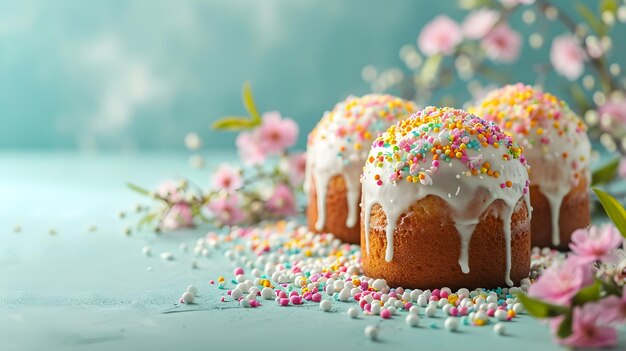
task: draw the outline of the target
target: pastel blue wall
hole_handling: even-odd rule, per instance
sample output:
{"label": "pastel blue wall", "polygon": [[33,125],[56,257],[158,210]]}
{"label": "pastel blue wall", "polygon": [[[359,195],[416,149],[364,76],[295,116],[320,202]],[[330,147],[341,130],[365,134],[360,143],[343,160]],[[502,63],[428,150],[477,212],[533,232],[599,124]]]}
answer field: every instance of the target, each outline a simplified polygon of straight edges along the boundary
{"label": "pastel blue wall", "polygon": [[[269,0],[189,1],[143,0],[133,1],[23,0],[0,2],[0,149],[76,149],[99,150],[168,149],[183,148],[183,136],[190,131],[198,131],[206,147],[232,147],[234,135],[210,132],[209,124],[219,116],[244,112],[239,101],[242,81],[251,80],[260,109],[277,110],[298,120],[304,133],[309,131],[323,112],[349,93],[360,94],[369,92],[369,85],[362,81],[360,71],[365,64],[386,67],[402,64],[397,53],[402,44],[415,43],[420,27],[441,11],[460,19],[463,13],[454,1],[378,0],[329,1],[315,0]],[[531,64],[537,53],[526,53],[521,64]],[[527,76],[514,78],[533,82]]]}

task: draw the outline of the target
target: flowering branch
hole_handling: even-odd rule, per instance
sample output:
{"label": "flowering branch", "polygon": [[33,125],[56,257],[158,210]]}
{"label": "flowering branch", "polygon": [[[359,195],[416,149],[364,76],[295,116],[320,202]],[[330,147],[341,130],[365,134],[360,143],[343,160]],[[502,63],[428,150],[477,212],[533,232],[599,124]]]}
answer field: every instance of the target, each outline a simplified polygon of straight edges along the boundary
{"label": "flowering branch", "polygon": [[201,224],[207,224],[215,226],[230,226],[256,223],[265,220],[295,215],[299,212],[296,201],[297,193],[301,191],[304,174],[305,158],[304,153],[293,152],[289,150],[297,141],[298,127],[294,121],[288,118],[284,118],[277,112],[259,113],[254,101],[250,85],[246,82],[243,87],[242,98],[243,104],[249,116],[230,116],[222,118],[213,123],[212,127],[217,130],[239,131],[236,142],[243,167],[226,163],[221,164],[213,174],[211,180],[211,185],[207,190],[197,186],[192,190],[188,179],[183,179],[177,183],[169,181],[162,183],[154,192],[129,182],[128,188],[154,201],[151,205],[146,207],[140,206],[137,211],[143,214],[136,225],[139,230],[148,225],[157,231],[191,227]]}

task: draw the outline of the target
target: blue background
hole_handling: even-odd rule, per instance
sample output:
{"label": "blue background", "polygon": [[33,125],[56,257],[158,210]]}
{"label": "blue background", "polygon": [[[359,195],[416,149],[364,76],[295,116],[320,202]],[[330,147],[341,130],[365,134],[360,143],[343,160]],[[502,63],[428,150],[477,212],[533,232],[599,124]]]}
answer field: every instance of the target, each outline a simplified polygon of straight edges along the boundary
{"label": "blue background", "polygon": [[[262,111],[276,110],[299,121],[302,130],[299,146],[303,148],[305,136],[323,113],[348,94],[362,94],[370,91],[370,85],[361,78],[361,67],[371,64],[378,68],[403,66],[397,51],[405,44],[415,45],[420,28],[436,14],[445,13],[460,21],[466,13],[453,1],[378,0],[342,1],[284,0],[184,1],[92,1],[72,0],[46,1],[0,1],[0,149],[23,149],[116,150],[120,151],[182,149],[184,135],[193,130],[203,138],[205,148],[232,148],[234,135],[209,131],[210,122],[223,115],[243,113],[240,98],[241,84],[251,80],[258,104]],[[532,65],[547,61],[548,42],[541,50],[532,50],[525,41],[522,55],[512,71],[511,81],[533,82]],[[532,26],[523,24],[519,10],[512,20],[512,27],[526,34],[545,26],[539,22]],[[550,79],[547,86],[558,91],[568,84],[562,79]],[[613,57],[625,57],[625,47],[616,41]],[[466,88],[461,83],[451,91],[460,92]],[[562,0],[555,3],[566,8],[570,1]],[[615,29],[626,34],[622,23]],[[584,2],[595,8],[596,0]],[[557,26],[555,33],[564,31]]]}

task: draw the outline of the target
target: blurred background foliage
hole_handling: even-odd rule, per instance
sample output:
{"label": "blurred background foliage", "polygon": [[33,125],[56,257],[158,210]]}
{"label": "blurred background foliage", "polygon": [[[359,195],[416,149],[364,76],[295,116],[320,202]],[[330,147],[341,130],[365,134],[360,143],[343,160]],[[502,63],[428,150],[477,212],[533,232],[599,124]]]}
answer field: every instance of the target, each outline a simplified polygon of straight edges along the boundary
{"label": "blurred background foliage", "polygon": [[[246,113],[240,99],[242,82],[250,80],[260,111],[276,110],[298,122],[301,130],[298,146],[303,149],[306,135],[325,111],[349,94],[360,94],[383,89],[399,94],[407,94],[400,85],[381,85],[382,73],[389,84],[412,75],[410,71],[389,68],[406,66],[400,51],[408,44],[415,46],[421,28],[441,12],[460,22],[476,1],[378,0],[312,1],[269,0],[193,1],[140,0],[136,1],[23,0],[19,1],[0,1],[0,141],[0,149],[57,149],[87,151],[119,151],[184,149],[184,138],[190,131],[198,134],[206,149],[234,148],[235,134],[210,130],[210,125],[221,116]],[[533,49],[529,44],[531,34],[539,31],[546,37],[562,34],[565,28],[538,20],[528,25],[521,10],[509,17],[510,26],[523,34],[524,42],[519,58],[511,66],[492,63],[497,78],[510,82],[536,83],[538,70],[548,61],[549,42]],[[469,84],[487,84],[483,78],[474,81],[460,80],[425,98],[427,103],[440,103],[445,95],[453,95],[455,100],[443,100],[460,107],[471,98]],[[572,103],[571,83],[548,70],[544,78],[547,89]],[[626,36],[626,25],[613,27],[612,58],[626,58],[626,46],[618,39]],[[554,4],[578,20],[582,19],[571,0],[553,0]],[[597,8],[597,0],[580,0],[589,7]]]}

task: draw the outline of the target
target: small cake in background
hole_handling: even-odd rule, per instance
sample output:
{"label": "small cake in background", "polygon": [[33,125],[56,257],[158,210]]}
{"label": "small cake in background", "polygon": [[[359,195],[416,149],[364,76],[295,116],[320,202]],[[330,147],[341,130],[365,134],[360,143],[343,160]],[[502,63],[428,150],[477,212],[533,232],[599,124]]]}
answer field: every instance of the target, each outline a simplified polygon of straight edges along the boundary
{"label": "small cake in background", "polygon": [[493,123],[481,119],[462,110],[446,108],[429,107],[392,126],[374,141],[364,168],[362,179],[363,205],[361,240],[364,272],[369,276],[386,279],[389,285],[424,289],[445,286],[453,288],[499,287],[510,286],[528,276],[530,263],[530,207],[528,170],[520,148]]}
{"label": "small cake in background", "polygon": [[589,196],[590,174],[589,161],[591,148],[584,123],[565,103],[549,93],[544,93],[520,83],[515,85],[510,85],[491,92],[471,112],[488,120],[494,121],[521,146],[530,166],[530,176],[531,184],[530,193],[533,210],[532,223],[532,242],[533,246],[567,249],[571,234],[577,229],[587,227],[590,223],[590,209]]}
{"label": "small cake in background", "polygon": [[359,179],[372,142],[377,135],[399,120],[409,117],[417,109],[413,103],[390,95],[371,94],[360,97],[351,96],[336,105],[331,112],[326,112],[308,138],[306,172],[304,187],[308,195],[307,215],[309,228],[315,232],[328,232],[333,234],[344,242],[359,243],[359,222],[361,190]]}

